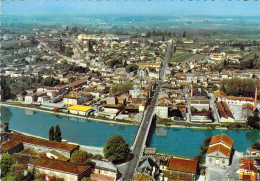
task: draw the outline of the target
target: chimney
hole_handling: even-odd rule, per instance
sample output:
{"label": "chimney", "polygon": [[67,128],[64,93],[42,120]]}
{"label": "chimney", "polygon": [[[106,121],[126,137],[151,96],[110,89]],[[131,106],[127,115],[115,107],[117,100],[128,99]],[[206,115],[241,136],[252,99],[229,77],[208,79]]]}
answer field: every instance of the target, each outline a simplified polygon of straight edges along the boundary
{"label": "chimney", "polygon": [[193,97],[193,83],[192,81],[191,88],[191,97]]}
{"label": "chimney", "polygon": [[256,111],[257,103],[257,98],[258,90],[256,85],[255,95],[254,106],[254,111]]}

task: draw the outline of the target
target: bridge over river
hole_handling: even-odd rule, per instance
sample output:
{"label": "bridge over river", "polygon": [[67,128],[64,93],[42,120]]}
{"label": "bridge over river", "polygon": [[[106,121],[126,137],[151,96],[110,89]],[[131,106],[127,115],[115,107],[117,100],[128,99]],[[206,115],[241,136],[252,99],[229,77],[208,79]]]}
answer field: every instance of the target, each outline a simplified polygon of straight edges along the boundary
{"label": "bridge over river", "polygon": [[133,179],[133,175],[138,162],[142,156],[145,148],[146,146],[147,139],[152,123],[155,105],[157,101],[158,95],[163,83],[163,80],[168,59],[172,43],[169,43],[167,47],[166,57],[165,58],[162,62],[162,64],[159,75],[159,79],[155,84],[153,88],[154,88],[154,93],[152,98],[151,96],[151,100],[145,111],[144,111],[140,126],[139,127],[137,131],[136,136],[133,143],[131,148],[133,156],[133,159],[128,162],[125,169],[125,173],[123,173],[123,175],[122,179],[125,180],[129,180],[129,181]]}

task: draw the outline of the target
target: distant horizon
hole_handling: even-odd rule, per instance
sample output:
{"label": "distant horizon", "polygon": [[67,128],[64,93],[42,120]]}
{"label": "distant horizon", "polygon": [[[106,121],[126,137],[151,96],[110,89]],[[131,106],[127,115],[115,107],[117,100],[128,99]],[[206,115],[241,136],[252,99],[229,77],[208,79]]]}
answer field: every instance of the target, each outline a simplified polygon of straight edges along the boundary
{"label": "distant horizon", "polygon": [[178,16],[221,16],[228,17],[226,16],[235,17],[256,17],[260,16],[259,10],[260,8],[260,2],[256,1],[183,1],[179,0],[173,1],[170,0],[166,1],[161,0],[145,1],[100,1],[92,0],[94,1],[84,0],[83,1],[77,0],[60,1],[52,0],[47,1],[45,0],[25,0],[23,1],[1,1],[1,7],[2,15],[21,15],[25,16],[42,15],[94,15],[92,16],[101,15],[139,16],[167,16],[171,17]]}
{"label": "distant horizon", "polygon": [[[143,14],[75,14],[67,14],[63,13],[65,14],[54,14],[57,16],[109,16],[107,15],[112,16],[138,16],[143,17],[141,16],[153,17],[151,16],[158,17],[192,17],[196,18],[205,17],[211,18],[209,17],[226,17],[230,18],[232,17],[237,18],[241,17],[242,18],[247,18],[260,17],[260,15],[243,16],[239,15],[201,15],[197,14],[183,15],[161,15]],[[48,13],[44,14],[4,14],[0,15],[3,17],[6,16],[18,16],[18,15],[22,17],[45,16],[53,16],[53,14],[49,14]]]}

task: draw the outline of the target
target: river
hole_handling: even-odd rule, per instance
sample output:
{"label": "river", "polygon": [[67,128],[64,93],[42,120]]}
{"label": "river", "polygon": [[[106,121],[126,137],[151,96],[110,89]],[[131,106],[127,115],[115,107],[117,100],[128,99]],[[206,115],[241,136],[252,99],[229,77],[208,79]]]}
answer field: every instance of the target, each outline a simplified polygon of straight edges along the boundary
{"label": "river", "polygon": [[[115,124],[72,117],[67,116],[63,116],[41,112],[37,112],[23,109],[2,106],[1,113],[2,111],[1,120],[9,122],[9,128],[19,131],[47,138],[49,129],[53,125],[54,127],[59,124],[62,134],[62,138],[68,140],[69,142],[73,142],[84,145],[100,147],[104,147],[108,138],[113,135],[122,135],[128,144],[131,144],[134,138],[137,127],[119,124]],[[175,128],[157,127],[154,132],[150,145],[150,147],[157,147],[157,152],[194,157],[199,153],[200,146],[206,137],[224,133],[229,136],[234,140],[234,148],[243,152],[255,142],[260,140],[259,134],[259,130],[217,130],[203,129],[181,128]]]}

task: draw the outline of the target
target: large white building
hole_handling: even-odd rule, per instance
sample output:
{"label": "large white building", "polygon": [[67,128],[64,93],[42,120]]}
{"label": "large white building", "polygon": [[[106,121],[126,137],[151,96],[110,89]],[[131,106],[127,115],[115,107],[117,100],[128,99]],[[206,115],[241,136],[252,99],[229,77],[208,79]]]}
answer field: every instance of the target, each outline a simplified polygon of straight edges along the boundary
{"label": "large white building", "polygon": [[228,166],[230,162],[231,152],[232,154],[233,141],[232,139],[224,134],[219,134],[221,135],[213,136],[209,145],[209,147],[206,154],[206,165],[224,166]]}

